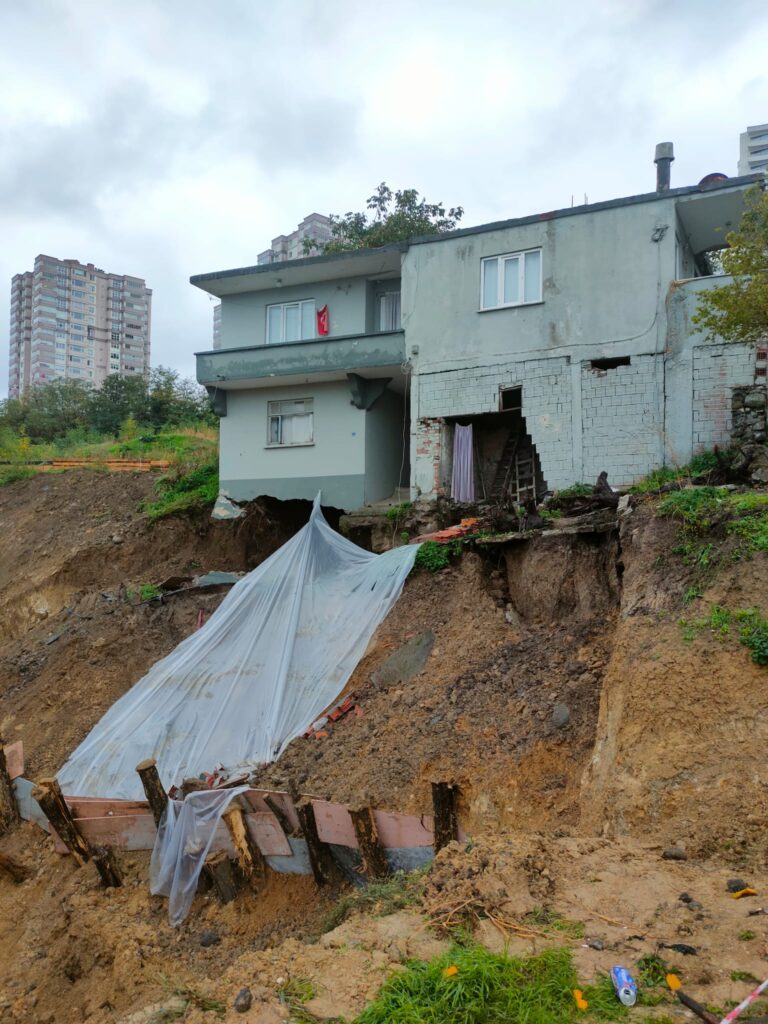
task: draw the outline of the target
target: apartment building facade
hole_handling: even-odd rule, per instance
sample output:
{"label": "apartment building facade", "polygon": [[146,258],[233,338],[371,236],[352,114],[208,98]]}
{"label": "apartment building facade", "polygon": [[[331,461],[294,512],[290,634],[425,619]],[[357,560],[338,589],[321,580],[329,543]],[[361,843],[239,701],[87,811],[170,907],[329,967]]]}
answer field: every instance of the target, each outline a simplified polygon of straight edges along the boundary
{"label": "apartment building facade", "polygon": [[152,292],[140,278],[106,272],[92,264],[84,264],[72,259],[62,260],[42,254],[35,259],[34,270],[14,275],[11,286],[9,373],[9,396],[18,398],[29,388],[62,379],[78,380],[99,388],[109,374],[118,374],[124,377],[147,376],[150,364],[151,310]]}
{"label": "apartment building facade", "polygon": [[347,510],[390,497],[398,487],[409,487],[412,498],[451,494],[459,428],[472,428],[468,459],[475,498],[521,498],[597,477],[605,469],[613,486],[627,486],[662,465],[684,465],[696,452],[729,444],[732,390],[765,379],[767,353],[753,346],[716,343],[705,337],[693,320],[701,292],[724,283],[707,257],[739,223],[747,190],[760,185],[758,175],[732,179],[710,174],[697,185],[670,189],[667,164],[654,192],[473,227],[384,247],[199,275],[191,283],[222,299],[222,348],[197,354],[197,379],[207,387],[221,420],[220,480],[224,493],[238,501],[268,494],[280,498],[313,498],[320,489],[324,503]]}
{"label": "apartment building facade", "polygon": [[747,131],[740,135],[740,152],[738,166],[738,174],[745,175],[756,173],[768,174],[768,124],[748,126]]}
{"label": "apartment building facade", "polygon": [[329,217],[318,213],[311,213],[305,217],[298,226],[297,230],[287,235],[280,235],[273,239],[270,248],[258,254],[257,261],[260,265],[291,260],[307,255],[305,251],[305,242],[311,243],[310,252],[316,251],[318,245],[331,240],[331,222]]}

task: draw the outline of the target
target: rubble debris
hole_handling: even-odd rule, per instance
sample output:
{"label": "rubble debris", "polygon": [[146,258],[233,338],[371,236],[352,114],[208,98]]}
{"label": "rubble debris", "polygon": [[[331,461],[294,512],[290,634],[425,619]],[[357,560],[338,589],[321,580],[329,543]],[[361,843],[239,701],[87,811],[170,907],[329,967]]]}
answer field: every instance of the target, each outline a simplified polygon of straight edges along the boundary
{"label": "rubble debris", "polygon": [[736,893],[746,889],[748,886],[744,880],[740,878],[730,878],[726,884],[726,891],[730,893]]}
{"label": "rubble debris", "polygon": [[670,944],[662,942],[658,943],[658,949],[669,949],[682,955],[693,956],[698,955],[698,950],[694,946],[684,943],[672,943]]}
{"label": "rubble debris", "polygon": [[225,495],[219,494],[214,505],[211,515],[211,519],[224,521],[237,519],[246,515],[246,510]]}
{"label": "rubble debris", "polygon": [[213,929],[204,929],[200,936],[199,943],[201,947],[208,948],[221,943],[221,938],[218,932]]}
{"label": "rubble debris", "polygon": [[568,726],[571,718],[570,711],[567,705],[563,703],[556,703],[553,709],[552,718],[553,725],[558,728],[562,729]]}

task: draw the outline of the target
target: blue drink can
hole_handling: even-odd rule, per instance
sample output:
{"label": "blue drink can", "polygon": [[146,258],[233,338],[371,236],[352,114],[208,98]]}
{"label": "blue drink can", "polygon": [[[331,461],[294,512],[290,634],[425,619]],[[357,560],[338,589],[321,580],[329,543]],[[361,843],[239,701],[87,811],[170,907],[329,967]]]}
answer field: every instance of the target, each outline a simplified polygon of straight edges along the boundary
{"label": "blue drink can", "polygon": [[611,979],[618,999],[624,1006],[631,1006],[635,1005],[637,998],[637,986],[635,981],[627,969],[621,966],[614,966],[610,972]]}

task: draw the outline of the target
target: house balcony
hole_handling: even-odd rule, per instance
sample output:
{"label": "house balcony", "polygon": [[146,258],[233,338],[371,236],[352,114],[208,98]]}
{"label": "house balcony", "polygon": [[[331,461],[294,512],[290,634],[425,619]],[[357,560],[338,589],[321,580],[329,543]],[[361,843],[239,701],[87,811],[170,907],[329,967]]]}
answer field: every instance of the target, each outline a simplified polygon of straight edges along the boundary
{"label": "house balcony", "polygon": [[196,353],[197,381],[206,387],[214,400],[214,408],[225,414],[226,402],[214,397],[230,390],[257,389],[298,384],[336,381],[351,378],[359,381],[389,379],[394,390],[401,390],[404,377],[402,365],[405,360],[405,336],[403,330],[331,337],[279,344],[213,350]]}

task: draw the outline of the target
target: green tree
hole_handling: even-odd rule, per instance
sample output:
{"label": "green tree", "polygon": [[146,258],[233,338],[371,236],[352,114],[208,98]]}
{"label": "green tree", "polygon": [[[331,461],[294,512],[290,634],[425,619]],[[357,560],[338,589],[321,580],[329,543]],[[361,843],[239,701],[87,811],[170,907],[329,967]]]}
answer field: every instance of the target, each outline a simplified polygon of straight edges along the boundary
{"label": "green tree", "polygon": [[702,292],[693,322],[705,329],[710,340],[717,338],[730,342],[756,342],[768,338],[768,192],[756,187],[747,191],[745,207],[738,230],[727,234],[728,247],[721,254],[722,273],[732,275],[733,280],[725,285]]}
{"label": "green tree", "polygon": [[441,204],[430,204],[414,189],[397,190],[393,192],[383,181],[366,203],[366,212],[348,212],[343,215],[330,215],[332,236],[330,241],[319,246],[310,240],[305,240],[305,251],[309,252],[318,247],[322,254],[328,254],[365,248],[375,248],[422,235],[443,233],[454,229],[464,213],[462,206],[447,209]]}

